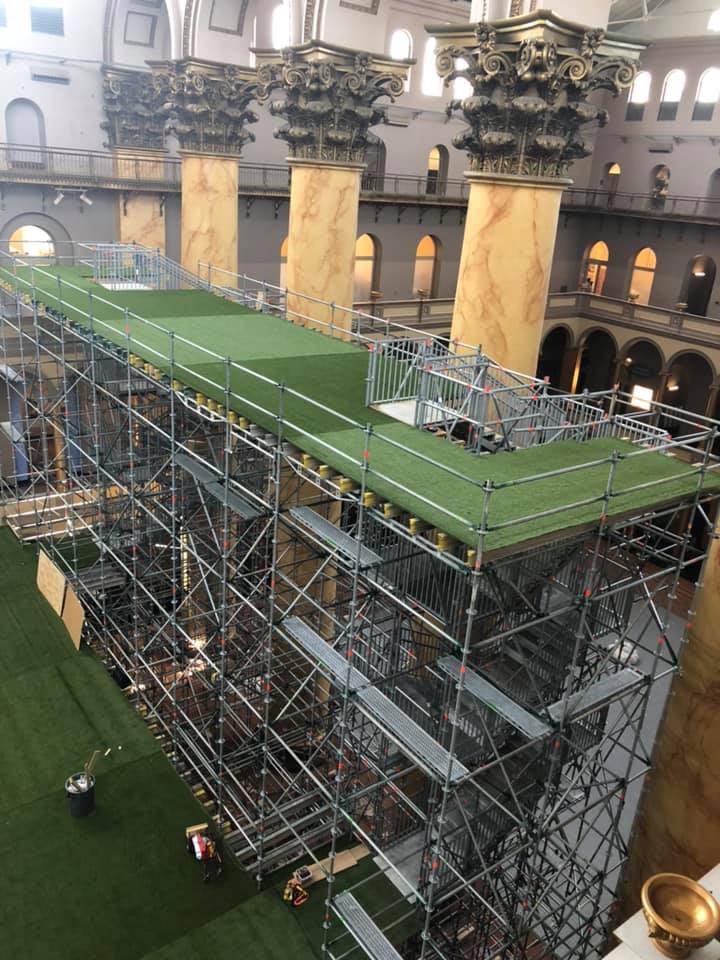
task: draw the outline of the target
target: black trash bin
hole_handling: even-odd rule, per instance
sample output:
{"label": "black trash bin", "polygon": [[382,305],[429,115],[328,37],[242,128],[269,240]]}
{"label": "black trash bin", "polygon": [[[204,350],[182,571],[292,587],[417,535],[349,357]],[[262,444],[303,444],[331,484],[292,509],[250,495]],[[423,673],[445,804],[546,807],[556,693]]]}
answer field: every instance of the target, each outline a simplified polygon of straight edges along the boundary
{"label": "black trash bin", "polygon": [[93,811],[95,804],[95,779],[93,775],[87,776],[82,772],[70,776],[66,781],[65,787],[70,807],[70,815],[77,818],[89,815]]}

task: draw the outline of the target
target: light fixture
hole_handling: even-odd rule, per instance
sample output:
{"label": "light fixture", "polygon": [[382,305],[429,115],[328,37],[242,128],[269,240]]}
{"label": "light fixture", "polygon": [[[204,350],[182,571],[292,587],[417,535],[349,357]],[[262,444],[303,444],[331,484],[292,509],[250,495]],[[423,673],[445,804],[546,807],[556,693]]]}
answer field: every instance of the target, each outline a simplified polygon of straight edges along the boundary
{"label": "light fixture", "polygon": [[624,363],[629,366],[630,365],[632,364],[632,357],[629,356],[625,358]]}
{"label": "light fixture", "polygon": [[667,389],[668,391],[669,392],[675,392],[679,390],[680,389],[679,384],[675,383],[671,384],[673,385],[668,385]]}
{"label": "light fixture", "polygon": [[53,206],[58,206],[63,200],[65,195],[61,190],[57,190],[56,195],[53,201]]}
{"label": "light fixture", "polygon": [[92,206],[93,202],[87,195],[85,191],[82,191],[80,195],[80,200],[88,206]]}

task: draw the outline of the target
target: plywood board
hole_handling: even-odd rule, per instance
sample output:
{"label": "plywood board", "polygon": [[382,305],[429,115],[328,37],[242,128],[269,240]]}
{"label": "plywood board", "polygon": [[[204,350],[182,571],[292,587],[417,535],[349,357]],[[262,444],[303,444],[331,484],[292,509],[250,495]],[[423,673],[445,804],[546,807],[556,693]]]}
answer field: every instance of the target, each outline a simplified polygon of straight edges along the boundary
{"label": "plywood board", "polygon": [[41,549],[39,556],[37,570],[37,588],[60,618],[62,615],[65,595],[66,583],[65,577]]}
{"label": "plywood board", "polygon": [[83,607],[72,587],[67,586],[62,615],[63,622],[76,649],[80,649],[82,629],[84,624],[85,615]]}

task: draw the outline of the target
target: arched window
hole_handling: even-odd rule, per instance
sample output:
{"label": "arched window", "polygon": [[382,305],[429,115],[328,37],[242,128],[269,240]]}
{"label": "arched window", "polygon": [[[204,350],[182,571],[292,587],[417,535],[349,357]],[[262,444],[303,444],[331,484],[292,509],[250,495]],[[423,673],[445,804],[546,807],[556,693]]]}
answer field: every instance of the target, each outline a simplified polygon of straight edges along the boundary
{"label": "arched window", "polygon": [[[408,30],[404,29],[398,29],[393,32],[390,39],[390,57],[395,60],[403,60],[412,58],[413,44],[412,36]],[[410,90],[410,80],[411,70],[408,70],[408,75],[404,85],[406,90]]]}
{"label": "arched window", "polygon": [[705,255],[698,255],[693,258],[688,265],[680,296],[680,302],[686,304],[688,313],[700,316],[706,316],[708,307],[716,276],[716,265],[713,259]]}
{"label": "arched window", "polygon": [[291,41],[290,6],[286,2],[276,6],[272,12],[271,29],[272,43],[274,48],[281,49],[290,45]]}
{"label": "arched window", "polygon": [[32,100],[21,98],[12,101],[8,104],[5,113],[7,142],[30,147],[42,147],[46,146],[44,117],[40,108]]}
{"label": "arched window", "polygon": [[[459,100],[463,100],[473,95],[474,91],[471,82],[465,77],[456,77],[453,84],[453,98]],[[463,58],[458,58],[455,65],[457,70],[465,70],[469,67],[469,63]]]}
{"label": "arched window", "polygon": [[280,252],[280,280],[279,284],[281,288],[285,289],[287,285],[286,279],[289,242],[289,238],[286,236],[281,245]]}
{"label": "arched window", "polygon": [[42,228],[32,225],[26,225],[16,229],[9,240],[8,248],[11,256],[26,257],[39,257],[46,258],[55,256],[55,246],[51,236]]}
{"label": "arched window", "polygon": [[446,189],[449,160],[449,154],[447,148],[441,144],[432,148],[429,154],[428,159],[426,183],[426,190],[427,194],[438,195],[443,195]]}
{"label": "arched window", "polygon": [[378,276],[379,272],[378,253],[379,244],[375,237],[369,234],[363,234],[357,239],[355,254],[354,301],[367,301],[371,299],[371,294],[378,289]]}
{"label": "arched window", "polygon": [[651,86],[651,74],[647,71],[641,71],[637,75],[630,89],[625,120],[630,121],[638,121],[643,119],[646,105],[649,99]]}
{"label": "arched window", "polygon": [[631,301],[641,304],[649,304],[657,262],[656,254],[651,248],[647,247],[639,251],[634,261],[630,282],[628,297]]}
{"label": "arched window", "polygon": [[720,32],[720,9],[716,9],[711,15],[709,19],[707,30],[715,32]]}
{"label": "arched window", "polygon": [[387,152],[385,144],[382,139],[369,132],[365,156],[365,170],[362,176],[362,189],[375,192],[383,192]]}
{"label": "arched window", "polygon": [[684,71],[679,69],[673,69],[667,75],[663,85],[660,104],[658,114],[658,120],[663,121],[672,121],[676,119],[678,110],[679,103],[681,102],[686,82],[686,75]]}
{"label": "arched window", "polygon": [[437,294],[437,287],[440,243],[436,238],[430,235],[426,235],[420,241],[416,249],[416,254],[413,284],[413,294],[423,298],[434,298]]}
{"label": "arched window", "polygon": [[587,254],[581,280],[581,289],[598,295],[602,294],[606,278],[609,258],[609,248],[603,241],[598,241],[590,247]]}
{"label": "arched window", "polygon": [[436,45],[436,38],[432,37],[427,40],[425,48],[423,63],[421,88],[423,95],[437,97],[442,96],[443,90],[443,81],[437,72],[435,63]]}
{"label": "arched window", "polygon": [[622,171],[620,163],[612,162],[605,165],[605,180],[607,187],[609,196],[613,199],[617,192]]}
{"label": "arched window", "polygon": [[715,106],[720,98],[720,69],[713,67],[705,71],[702,75],[699,83],[692,116],[692,121],[708,121],[712,119]]}

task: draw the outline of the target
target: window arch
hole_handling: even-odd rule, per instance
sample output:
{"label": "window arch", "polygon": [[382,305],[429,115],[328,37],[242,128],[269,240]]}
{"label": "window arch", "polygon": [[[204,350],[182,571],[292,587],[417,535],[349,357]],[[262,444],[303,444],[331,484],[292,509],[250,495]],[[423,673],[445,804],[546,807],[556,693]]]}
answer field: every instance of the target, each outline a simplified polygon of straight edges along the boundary
{"label": "window arch", "polygon": [[626,120],[631,121],[638,121],[643,119],[646,105],[650,96],[652,78],[650,72],[646,71],[640,71],[637,75],[630,89],[626,114]]}
{"label": "window arch", "polygon": [[720,98],[720,69],[713,67],[705,71],[702,75],[699,82],[692,117],[693,121],[707,121],[712,119],[715,106]]}
{"label": "window arch", "polygon": [[50,258],[55,257],[55,244],[49,233],[45,229],[29,224],[17,228],[10,237],[8,243],[8,249],[11,256]]}
{"label": "window arch", "polygon": [[426,42],[423,62],[421,87],[423,95],[437,97],[442,96],[443,90],[443,80],[438,74],[436,68],[435,58],[437,42],[435,37],[430,37]]}
{"label": "window arch", "polygon": [[680,302],[686,304],[688,313],[700,316],[706,316],[709,303],[716,277],[716,263],[712,258],[705,255],[697,255],[688,264],[680,295]]}
{"label": "window arch", "polygon": [[273,47],[277,49],[281,49],[290,45],[291,41],[290,8],[287,2],[280,3],[273,9],[271,21],[271,34]]}
{"label": "window arch", "polygon": [[629,299],[640,304],[649,304],[657,263],[657,258],[653,249],[648,246],[639,251],[634,260],[628,295]]}
{"label": "window arch", "polygon": [[31,147],[46,147],[44,116],[42,110],[31,99],[19,98],[11,101],[7,106],[5,111],[6,131],[6,139],[8,143]]}
{"label": "window arch", "polygon": [[[389,51],[391,59],[396,60],[403,60],[412,58],[413,50],[413,39],[411,33],[406,29],[402,28],[396,30],[391,34]],[[411,68],[408,72],[405,82],[405,87],[406,91],[410,89]]]}
{"label": "window arch", "polygon": [[711,15],[709,19],[707,29],[714,32],[720,32],[720,9],[716,9]]}
{"label": "window arch", "polygon": [[371,295],[378,289],[379,273],[379,241],[372,234],[364,234],[357,238],[355,254],[354,293],[354,301],[367,301],[371,299]]}
{"label": "window arch", "polygon": [[447,149],[444,145],[437,145],[431,149],[428,156],[426,182],[426,190],[427,194],[436,195],[443,195],[446,189],[449,160],[449,153]]}
{"label": "window arch", "polygon": [[441,247],[440,242],[437,238],[431,235],[425,235],[417,245],[413,283],[413,294],[425,298],[433,298],[437,296],[439,256]]}
{"label": "window arch", "polygon": [[279,284],[281,288],[285,289],[287,285],[287,263],[289,244],[289,238],[287,235],[282,242],[280,248],[280,280]]}
{"label": "window arch", "polygon": [[602,295],[607,274],[609,255],[609,249],[605,241],[598,241],[589,248],[585,261],[581,281],[581,289],[598,295]]}
{"label": "window arch", "polygon": [[676,119],[679,105],[681,101],[685,87],[686,81],[686,75],[684,71],[679,69],[673,69],[666,75],[663,85],[660,104],[658,114],[658,120],[665,121],[672,121]]}

